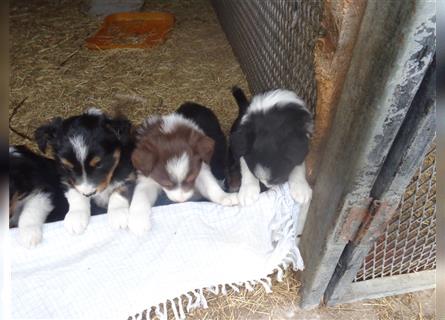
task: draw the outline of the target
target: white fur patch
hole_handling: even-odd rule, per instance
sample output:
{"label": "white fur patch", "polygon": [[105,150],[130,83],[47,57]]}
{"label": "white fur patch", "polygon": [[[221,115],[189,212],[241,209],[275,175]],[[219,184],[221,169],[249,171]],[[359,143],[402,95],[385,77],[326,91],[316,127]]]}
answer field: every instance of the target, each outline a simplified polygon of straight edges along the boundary
{"label": "white fur patch", "polygon": [[184,152],[180,157],[174,157],[168,160],[166,164],[166,170],[167,172],[170,176],[171,180],[176,181],[179,183],[183,181],[186,177],[190,169],[189,164],[190,166],[190,160],[188,155]]}
{"label": "white fur patch", "polygon": [[103,114],[102,110],[99,109],[95,107],[91,107],[87,109],[85,113],[86,114],[90,115],[94,115],[98,116],[103,115]]}
{"label": "white fur patch", "polygon": [[74,152],[78,161],[82,164],[83,164],[87,156],[88,152],[88,148],[85,142],[85,138],[81,135],[75,135],[77,136],[70,137],[69,140],[72,146]]}
{"label": "white fur patch", "polygon": [[203,163],[200,170],[199,174],[195,182],[195,187],[199,194],[211,201],[225,206],[231,206],[239,204],[237,193],[227,193],[223,190],[218,181],[213,175],[209,166],[205,163]]}
{"label": "white fur patch", "polygon": [[123,182],[114,182],[106,187],[106,188],[99,193],[95,194],[92,198],[95,203],[99,206],[103,207],[104,208],[108,206],[109,204],[110,197],[114,190],[124,184]]}
{"label": "white fur patch", "polygon": [[164,190],[166,194],[169,199],[175,202],[184,202],[188,200],[194,195],[194,191],[193,189],[189,190],[184,190],[180,187],[172,190]]}
{"label": "white fur patch", "polygon": [[203,132],[196,123],[191,120],[184,117],[180,114],[176,113],[171,114],[162,116],[156,116],[158,115],[148,117],[143,121],[142,125],[138,130],[138,134],[143,134],[144,130],[157,122],[161,121],[161,131],[166,134],[174,132],[177,127],[182,125],[188,127],[201,133]]}
{"label": "white fur patch", "polygon": [[113,192],[109,198],[108,210],[107,212],[110,225],[114,229],[121,229],[119,228],[125,229],[128,224],[129,206],[129,200],[117,192]]}
{"label": "white fur patch", "polygon": [[84,163],[88,154],[88,147],[85,142],[85,138],[81,135],[77,135],[69,138],[71,144],[74,152],[77,159],[81,165],[82,169],[82,183],[75,186],[78,191],[84,195],[89,195],[95,192],[96,187],[92,185],[88,182],[85,170]]}
{"label": "white fur patch", "polygon": [[20,157],[21,155],[21,153],[14,147],[10,146],[9,149],[9,154],[13,156]]}
{"label": "white fur patch", "polygon": [[172,114],[164,116],[162,116],[162,125],[161,130],[165,133],[170,133],[174,131],[178,126],[183,125],[181,126],[186,126],[197,131],[201,133],[203,133],[203,131],[191,120],[184,117],[180,114],[176,113],[172,113]]}
{"label": "white fur patch", "polygon": [[85,181],[85,178],[84,180],[80,185],[76,185],[75,188],[81,193],[86,196],[88,196],[92,194],[96,191],[96,187],[93,185],[92,185]]}
{"label": "white fur patch", "polygon": [[161,117],[157,115],[153,115],[155,116],[150,116],[144,119],[141,126],[137,129],[137,133],[139,134],[143,134],[144,130],[152,125],[157,122],[160,121]]}
{"label": "white fur patch", "polygon": [[38,192],[28,196],[25,202],[19,218],[18,225],[21,243],[27,247],[34,247],[42,240],[42,233],[41,228],[47,217],[53,208],[53,206],[49,196],[47,193]]}
{"label": "white fur patch", "polygon": [[239,199],[239,203],[243,206],[251,205],[257,200],[260,194],[260,186],[259,181],[253,174],[248,167],[247,163],[243,157],[240,158],[241,180],[241,184],[240,189],[238,195]]}
{"label": "white fur patch", "polygon": [[306,106],[305,102],[293,92],[289,90],[280,89],[271,91],[261,94],[254,96],[247,110],[246,114],[242,117],[241,123],[245,122],[248,117],[251,113],[265,112],[272,108],[276,106],[278,107],[286,105],[288,103],[295,103],[299,105],[301,109],[305,110],[309,113]]}
{"label": "white fur patch", "polygon": [[291,195],[295,201],[301,204],[307,204],[311,201],[312,195],[312,190],[306,179],[306,172],[305,163],[303,162],[302,164],[295,167],[290,174],[289,179],[289,184]]}
{"label": "white fur patch", "polygon": [[159,186],[151,177],[138,176],[137,181],[131,202],[129,211],[128,222],[128,227],[130,231],[137,235],[141,235],[150,229],[151,226],[150,219],[151,208],[156,201],[158,194],[159,190]]}
{"label": "white fur patch", "polygon": [[269,181],[271,173],[270,169],[259,164],[257,164],[254,170],[254,173],[257,178],[264,184],[267,186],[268,186],[267,182]]}
{"label": "white fur patch", "polygon": [[64,219],[64,225],[67,231],[72,234],[79,234],[83,232],[86,228],[88,224],[90,216],[91,211],[90,206],[90,199],[84,196],[74,189],[70,189],[64,194],[69,204],[69,210]]}

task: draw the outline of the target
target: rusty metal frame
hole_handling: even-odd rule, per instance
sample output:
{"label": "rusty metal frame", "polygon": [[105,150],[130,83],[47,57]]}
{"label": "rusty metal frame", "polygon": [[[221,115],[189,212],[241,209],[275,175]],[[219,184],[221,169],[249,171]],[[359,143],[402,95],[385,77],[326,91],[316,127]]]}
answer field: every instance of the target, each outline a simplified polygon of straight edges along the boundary
{"label": "rusty metal frame", "polygon": [[431,96],[432,70],[435,48],[435,17],[434,4],[420,0],[391,1],[368,1],[351,63],[340,98],[331,134],[314,188],[313,198],[300,242],[300,247],[306,267],[302,274],[301,307],[308,308],[317,306],[323,301],[330,305],[343,302],[352,286],[356,273],[377,235],[384,230],[384,226],[397,206],[403,191],[426,151],[427,146],[434,136],[434,100]]}
{"label": "rusty metal frame", "polygon": [[[381,200],[374,200],[368,214],[356,234],[346,246],[341,256],[324,296],[324,302],[331,305],[347,301],[349,292],[356,286],[363,286],[353,281],[357,273],[374,242],[384,233],[386,225],[397,208],[401,197],[415,172],[422,163],[425,154],[428,150],[429,146],[435,135],[435,84],[436,72],[435,57],[432,61],[425,74],[409,109],[370,192],[373,197]],[[381,295],[397,292],[398,287],[388,287],[388,291],[382,291],[381,287],[375,287]],[[411,292],[424,287],[426,279],[422,278],[422,287],[417,286],[413,282],[410,288]],[[369,290],[369,295],[375,296],[376,292]],[[389,276],[387,281],[392,281]],[[433,281],[430,286],[434,285]]]}

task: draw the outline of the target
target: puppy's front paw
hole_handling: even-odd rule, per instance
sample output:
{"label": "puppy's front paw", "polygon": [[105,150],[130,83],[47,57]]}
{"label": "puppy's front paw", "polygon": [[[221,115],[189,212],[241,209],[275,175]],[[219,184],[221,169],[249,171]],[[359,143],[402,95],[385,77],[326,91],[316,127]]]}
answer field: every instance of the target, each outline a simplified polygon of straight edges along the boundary
{"label": "puppy's front paw", "polygon": [[131,232],[137,235],[142,235],[149,230],[150,230],[151,226],[150,220],[149,216],[150,210],[144,209],[130,209],[130,212],[128,222],[128,227]]}
{"label": "puppy's front paw", "polygon": [[66,215],[64,219],[64,225],[67,231],[71,234],[80,234],[84,232],[88,224],[90,215],[88,212],[80,211],[69,211]]}
{"label": "puppy's front paw", "polygon": [[242,184],[238,195],[239,201],[239,202],[242,206],[246,206],[250,205],[256,201],[259,197],[260,191],[260,187],[259,183],[255,184]]}
{"label": "puppy's front paw", "polygon": [[297,202],[301,204],[305,204],[309,203],[312,197],[312,190],[307,181],[300,181],[298,182],[291,182],[289,183],[291,196]]}
{"label": "puppy's front paw", "polygon": [[42,238],[42,232],[41,227],[34,226],[30,226],[28,227],[19,227],[19,235],[20,243],[24,246],[28,248],[32,248],[34,247],[41,242]]}
{"label": "puppy's front paw", "polygon": [[219,203],[224,206],[235,206],[239,204],[238,194],[236,193],[224,193],[224,195],[220,198]]}
{"label": "puppy's front paw", "polygon": [[120,207],[118,208],[110,208],[108,212],[108,219],[110,224],[112,228],[116,230],[119,229],[123,229],[127,228],[128,224],[129,209],[126,207]]}

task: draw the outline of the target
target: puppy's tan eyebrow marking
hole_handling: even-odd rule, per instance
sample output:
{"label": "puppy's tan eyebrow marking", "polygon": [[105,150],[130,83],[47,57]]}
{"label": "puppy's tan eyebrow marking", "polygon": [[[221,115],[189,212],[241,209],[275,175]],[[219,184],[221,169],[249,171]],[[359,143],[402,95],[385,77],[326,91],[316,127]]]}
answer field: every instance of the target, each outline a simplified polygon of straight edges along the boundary
{"label": "puppy's tan eyebrow marking", "polygon": [[67,167],[71,168],[75,167],[74,166],[71,162],[64,158],[61,158],[61,163]]}
{"label": "puppy's tan eyebrow marking", "polygon": [[105,190],[108,186],[113,176],[114,171],[119,163],[120,156],[121,152],[120,149],[116,149],[113,154],[113,158],[115,159],[115,163],[114,164],[103,181],[102,182],[98,187],[98,190],[101,191]]}
{"label": "puppy's tan eyebrow marking", "polygon": [[101,160],[102,159],[98,156],[93,157],[90,161],[89,164],[91,167],[95,167]]}

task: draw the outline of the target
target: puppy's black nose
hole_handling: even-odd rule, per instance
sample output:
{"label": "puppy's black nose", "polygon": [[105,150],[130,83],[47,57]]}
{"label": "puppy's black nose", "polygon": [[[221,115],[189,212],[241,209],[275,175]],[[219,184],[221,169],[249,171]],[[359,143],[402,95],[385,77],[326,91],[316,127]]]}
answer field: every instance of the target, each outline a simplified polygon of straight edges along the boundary
{"label": "puppy's black nose", "polygon": [[83,194],[85,195],[83,196],[90,197],[96,194],[96,191],[94,191],[92,192],[87,194]]}

